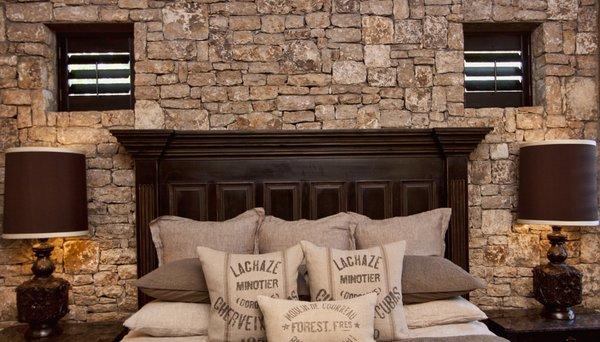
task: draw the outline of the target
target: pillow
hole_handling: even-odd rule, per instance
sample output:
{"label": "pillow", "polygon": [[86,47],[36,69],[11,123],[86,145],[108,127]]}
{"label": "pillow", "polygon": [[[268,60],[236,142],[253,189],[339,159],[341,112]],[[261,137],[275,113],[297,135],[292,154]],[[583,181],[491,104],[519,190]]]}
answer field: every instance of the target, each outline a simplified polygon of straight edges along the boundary
{"label": "pillow", "polygon": [[377,297],[374,292],[366,295],[344,301],[322,302],[309,303],[305,302],[276,299],[258,295],[258,301],[260,308],[263,312],[268,341],[296,341],[311,342],[334,341],[359,341],[364,342],[373,341],[374,321],[374,309]]}
{"label": "pillow", "polygon": [[208,331],[209,304],[182,303],[162,302],[155,301],[148,303],[130,317],[124,322],[124,326],[130,329],[143,334],[160,337],[174,337],[183,336],[206,335]]}
{"label": "pillow", "polygon": [[163,265],[133,282],[141,291],[147,295],[162,301],[177,302],[185,302],[206,303],[210,302],[209,294],[200,262],[197,258],[188,258],[170,262]]}
{"label": "pillow", "polygon": [[400,340],[408,330],[402,304],[402,276],[403,260],[406,243],[402,241],[368,249],[347,251],[317,246],[307,241],[302,241],[301,245],[304,251],[309,275],[309,284],[312,301],[323,301],[348,299],[369,293],[374,291],[378,293],[377,303],[375,307],[375,339],[383,341]]}
{"label": "pillow", "polygon": [[210,341],[259,341],[264,340],[266,336],[261,312],[256,301],[258,295],[266,295],[271,297],[297,299],[297,283],[298,269],[303,259],[303,253],[300,246],[296,245],[285,250],[266,254],[232,254],[203,247],[198,247],[197,251],[205,277],[211,300],[210,321],[208,333]]}
{"label": "pillow", "polygon": [[260,208],[255,208],[245,212],[234,218],[223,222],[199,221],[173,216],[161,216],[150,223],[152,238],[155,245],[160,265],[175,260],[196,257],[196,246],[204,246],[221,250],[232,253],[240,253],[245,254],[254,253],[256,249],[256,232],[264,217],[264,210]]}
{"label": "pillow", "polygon": [[444,256],[445,246],[445,234],[448,228],[451,212],[451,208],[441,208],[413,215],[401,217],[397,217],[381,220],[372,220],[365,216],[351,212],[357,223],[355,235],[357,249],[363,249],[368,248],[391,242],[403,240],[407,242],[406,255],[425,255]]}
{"label": "pillow", "polygon": [[421,256],[407,256],[404,257],[404,262],[402,280],[402,286],[403,300],[404,304],[421,303],[435,300],[451,298],[465,294],[477,289],[485,288],[485,282],[473,276],[451,261],[441,257]]}
{"label": "pillow", "polygon": [[268,253],[282,250],[298,244],[303,240],[312,242],[318,245],[333,248],[345,250],[355,249],[354,236],[354,231],[356,224],[352,216],[346,213],[340,213],[316,220],[307,220],[303,219],[294,221],[287,221],[271,216],[266,217],[260,226],[258,234],[258,248],[260,253]]}
{"label": "pillow", "polygon": [[425,303],[406,305],[404,307],[407,322],[409,329],[421,328],[438,325],[465,323],[475,321],[483,320],[487,318],[486,314],[475,305],[461,297],[457,297],[450,299],[433,301]]}
{"label": "pillow", "polygon": [[206,335],[198,336],[174,337],[155,337],[135,331],[130,331],[127,335],[123,337],[122,342],[209,342]]}

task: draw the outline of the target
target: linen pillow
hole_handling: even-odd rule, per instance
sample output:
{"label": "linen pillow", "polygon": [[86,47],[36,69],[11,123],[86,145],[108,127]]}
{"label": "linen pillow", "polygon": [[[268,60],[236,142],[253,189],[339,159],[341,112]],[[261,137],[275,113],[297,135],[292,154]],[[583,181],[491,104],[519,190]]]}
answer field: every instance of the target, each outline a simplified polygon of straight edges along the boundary
{"label": "linen pillow", "polygon": [[373,341],[374,321],[374,309],[377,297],[374,292],[366,295],[347,300],[328,302],[306,302],[275,299],[263,296],[258,296],[258,301],[260,308],[263,313],[268,341],[296,341],[311,342],[334,341],[357,341],[366,342]]}
{"label": "linen pillow", "polygon": [[404,306],[407,324],[410,329],[421,328],[438,325],[465,323],[475,321],[483,320],[487,318],[486,314],[475,305],[461,297],[457,297],[450,299],[440,300],[417,304],[407,305]]}
{"label": "linen pillow", "polygon": [[356,224],[352,216],[346,213],[340,213],[316,220],[307,220],[303,219],[294,221],[286,221],[273,216],[266,216],[259,229],[258,236],[258,248],[260,253],[268,253],[282,250],[298,244],[303,240],[312,242],[318,245],[333,248],[345,250],[355,249],[354,236],[354,231]]}
{"label": "linen pillow", "polygon": [[146,304],[124,322],[124,326],[137,332],[152,336],[163,337],[193,336],[198,335],[206,335],[208,331],[209,304],[182,303],[164,302],[155,301]]}
{"label": "linen pillow", "polygon": [[162,216],[150,222],[150,227],[153,241],[155,245],[159,261],[159,266],[164,263],[180,259],[196,257],[196,246],[204,246],[234,253],[248,254],[256,252],[256,235],[258,228],[264,217],[264,210],[260,208],[254,208],[243,213],[234,218],[223,222],[203,221],[197,221],[175,216]]}
{"label": "linen pillow", "polygon": [[405,255],[404,262],[402,280],[402,286],[403,300],[404,304],[421,303],[436,300],[450,298],[466,294],[474,290],[485,288],[485,282],[473,276],[451,261],[441,257],[427,256],[413,256]]}
{"label": "linen pillow", "polygon": [[303,253],[300,246],[296,245],[285,250],[266,254],[232,254],[203,247],[198,247],[197,251],[205,276],[210,295],[211,302],[210,321],[208,333],[210,341],[261,341],[265,339],[265,333],[262,315],[257,302],[258,295],[289,299],[297,299],[297,283],[298,269],[303,259]]}
{"label": "linen pillow", "polygon": [[448,228],[451,212],[451,208],[441,208],[413,215],[401,217],[396,217],[380,220],[372,220],[365,216],[355,213],[351,213],[357,223],[355,235],[357,249],[364,249],[395,241],[405,240],[407,243],[406,255],[426,255],[443,256],[445,249],[445,234]]}
{"label": "linen pillow", "polygon": [[163,301],[176,302],[210,303],[210,299],[208,290],[200,262],[197,258],[188,258],[170,262],[163,265],[133,282],[142,292],[149,296]]}
{"label": "linen pillow", "polygon": [[378,295],[375,311],[375,338],[380,341],[389,341],[401,339],[408,331],[402,303],[402,276],[403,260],[406,243],[402,241],[368,249],[348,251],[319,247],[307,241],[302,241],[301,244],[305,254],[309,278],[310,293],[312,301],[323,301],[347,299],[375,291]]}
{"label": "linen pillow", "polygon": [[127,335],[123,337],[122,342],[209,342],[206,335],[197,336],[175,337],[155,337],[135,331],[130,331]]}

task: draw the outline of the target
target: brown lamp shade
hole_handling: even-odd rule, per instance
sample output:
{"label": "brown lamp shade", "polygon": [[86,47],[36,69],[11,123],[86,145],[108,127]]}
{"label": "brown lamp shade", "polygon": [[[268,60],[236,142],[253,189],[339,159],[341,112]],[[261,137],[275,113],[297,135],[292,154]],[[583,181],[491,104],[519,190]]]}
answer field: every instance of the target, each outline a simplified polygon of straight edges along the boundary
{"label": "brown lamp shade", "polygon": [[34,147],[11,148],[6,151],[4,217],[2,238],[13,239],[46,238],[76,236],[88,234],[85,155],[79,152],[61,148]]}
{"label": "brown lamp shade", "polygon": [[598,225],[596,142],[589,140],[556,140],[525,144],[520,147],[519,170],[519,185],[518,222],[525,224],[539,224],[561,226],[591,226]]}

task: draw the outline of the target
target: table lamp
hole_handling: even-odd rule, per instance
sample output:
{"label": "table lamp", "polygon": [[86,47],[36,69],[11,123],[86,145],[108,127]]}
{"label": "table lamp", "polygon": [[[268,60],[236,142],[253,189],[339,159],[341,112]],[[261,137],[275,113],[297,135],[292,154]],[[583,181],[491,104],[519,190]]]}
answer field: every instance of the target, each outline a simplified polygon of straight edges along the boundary
{"label": "table lamp", "polygon": [[524,144],[520,146],[519,168],[518,223],[529,224],[552,225],[552,231],[548,236],[551,246],[547,253],[549,264],[536,266],[533,271],[533,290],[535,298],[544,305],[542,315],[548,318],[564,320],[574,319],[575,315],[571,307],[582,302],[582,275],[579,270],[564,263],[567,257],[565,246],[566,238],[561,232],[561,226],[594,226],[599,224],[598,215],[597,180],[596,142],[591,140],[555,140]]}
{"label": "table lamp", "polygon": [[33,247],[33,252],[36,258],[32,266],[33,278],[16,287],[18,320],[30,324],[26,335],[30,338],[38,338],[59,335],[60,331],[57,322],[68,313],[68,296],[69,284],[66,280],[51,276],[55,268],[50,258],[53,248],[47,238],[70,237],[88,234],[85,155],[79,152],[63,148],[33,147],[9,148],[5,155],[5,195],[2,239],[40,239]]}

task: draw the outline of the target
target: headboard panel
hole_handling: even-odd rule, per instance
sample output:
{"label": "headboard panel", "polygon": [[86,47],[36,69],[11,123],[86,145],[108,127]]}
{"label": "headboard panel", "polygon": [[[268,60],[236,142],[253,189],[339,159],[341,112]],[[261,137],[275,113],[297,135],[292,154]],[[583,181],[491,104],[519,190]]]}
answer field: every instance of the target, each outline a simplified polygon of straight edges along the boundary
{"label": "headboard panel", "polygon": [[[164,130],[117,130],[111,131],[135,158],[136,180],[136,228],[139,277],[157,268],[157,260],[147,223],[161,215],[177,215],[200,220],[226,220],[248,209],[259,206],[264,207],[267,213],[289,220],[304,218],[315,219],[344,211],[354,211],[375,218],[384,218],[407,215],[445,206],[452,206],[453,214],[447,238],[447,257],[464,268],[468,268],[468,232],[467,171],[468,155],[488,132],[490,128],[447,128],[417,130],[395,129],[391,130],[279,131],[260,131],[242,132],[236,131],[188,132]],[[140,306],[149,299],[140,294]]]}

